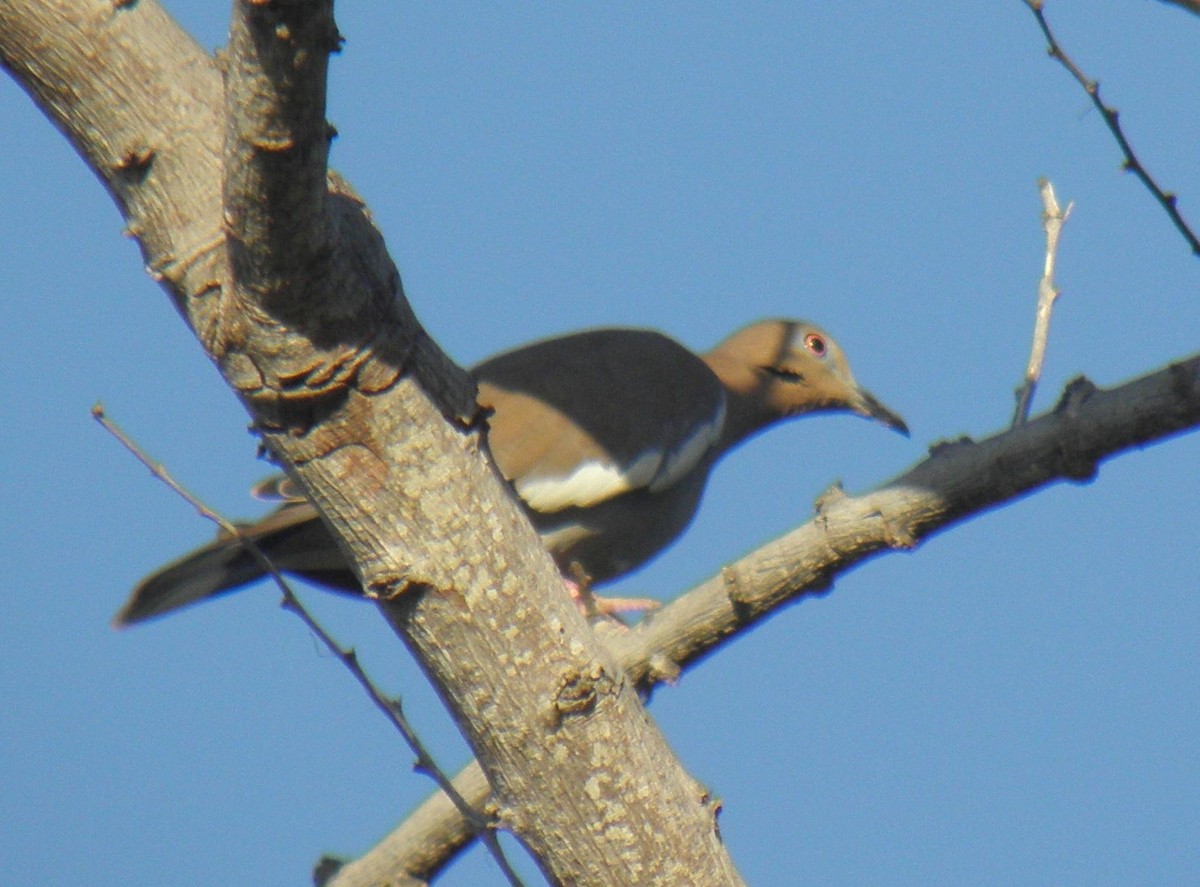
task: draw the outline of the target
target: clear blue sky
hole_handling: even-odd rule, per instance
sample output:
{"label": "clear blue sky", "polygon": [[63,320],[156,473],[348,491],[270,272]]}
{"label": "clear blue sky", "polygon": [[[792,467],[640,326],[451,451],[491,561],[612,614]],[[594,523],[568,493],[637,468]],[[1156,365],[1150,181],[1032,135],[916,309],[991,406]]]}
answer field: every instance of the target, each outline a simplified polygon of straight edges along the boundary
{"label": "clear blue sky", "polygon": [[[533,7],[341,3],[345,51],[333,61],[329,117],[340,132],[331,157],[374,208],[420,318],[461,363],[546,334],[605,324],[649,325],[700,348],[761,315],[816,319],[841,339],[861,380],[910,421],[911,442],[851,417],[806,419],[757,439],[718,469],[698,522],[682,543],[613,593],[671,596],[810,516],[812,498],[837,477],[859,492],[907,468],[938,438],[991,433],[1007,423],[1027,351],[1043,248],[1035,179],[1047,175],[1076,207],[1061,243],[1058,308],[1038,410],[1076,373],[1110,385],[1198,350],[1200,266],[1147,194],[1119,169],[1119,152],[1081,90],[1048,59],[1029,11],[1009,3],[828,5]],[[8,640],[0,651],[0,853],[13,884],[302,884],[319,852],[361,853],[431,790],[396,737],[349,678],[265,587],[122,634],[107,622],[137,578],[212,532],[92,423],[87,410],[96,400],[184,481],[233,516],[255,513],[245,489],[265,472],[238,406],[121,234],[121,220],[95,180],[15,85],[1,81],[0,327],[3,345],[2,551],[9,570],[0,611]],[[1060,486],[841,577],[830,596],[791,607],[655,697],[652,711],[690,771],[724,800],[722,832],[750,884],[1174,884],[1200,881],[1200,475],[1200,434],[1116,459],[1088,486]],[[1199,19],[1161,3],[1048,3],[1064,43],[1103,85],[1147,163],[1200,225]],[[387,689],[400,694],[447,768],[467,755],[412,663],[370,607],[311,591],[305,596]],[[225,4],[168,3],[205,47],[223,43]],[[500,883],[492,865],[475,851],[443,880],[448,886]]]}

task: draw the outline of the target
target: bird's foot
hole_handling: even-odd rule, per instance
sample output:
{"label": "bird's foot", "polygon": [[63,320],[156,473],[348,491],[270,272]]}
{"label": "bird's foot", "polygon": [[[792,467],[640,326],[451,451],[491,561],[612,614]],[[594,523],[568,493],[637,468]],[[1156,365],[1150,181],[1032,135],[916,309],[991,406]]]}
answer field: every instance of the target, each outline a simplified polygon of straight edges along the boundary
{"label": "bird's foot", "polygon": [[588,618],[597,617],[615,617],[620,614],[642,612],[661,608],[661,602],[648,598],[627,598],[605,597],[595,594],[591,588],[591,579],[578,562],[573,562],[569,568],[570,576],[564,576],[564,581],[573,599],[583,615]]}

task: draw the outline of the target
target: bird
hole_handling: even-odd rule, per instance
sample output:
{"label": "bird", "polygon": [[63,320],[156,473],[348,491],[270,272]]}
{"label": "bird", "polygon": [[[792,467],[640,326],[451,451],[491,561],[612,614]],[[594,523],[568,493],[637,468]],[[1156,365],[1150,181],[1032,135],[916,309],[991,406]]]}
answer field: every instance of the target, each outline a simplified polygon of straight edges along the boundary
{"label": "bird", "polygon": [[[907,436],[906,422],[856,382],[840,345],[820,327],[805,321],[772,318],[743,327],[700,355],[660,332],[624,327],[593,329],[534,342],[487,359],[472,369],[487,426],[487,444],[495,463],[567,580],[580,579],[590,588],[613,581],[637,569],[673,543],[693,520],[713,465],[730,450],[772,424],[806,414],[842,411],[871,419]],[[358,581],[314,508],[282,474],[257,486],[258,496],[283,500],[274,512],[241,527],[281,572],[298,575],[335,591],[363,594]],[[245,586],[266,574],[238,538],[227,533],[143,579],[113,620],[118,627],[134,624]]]}

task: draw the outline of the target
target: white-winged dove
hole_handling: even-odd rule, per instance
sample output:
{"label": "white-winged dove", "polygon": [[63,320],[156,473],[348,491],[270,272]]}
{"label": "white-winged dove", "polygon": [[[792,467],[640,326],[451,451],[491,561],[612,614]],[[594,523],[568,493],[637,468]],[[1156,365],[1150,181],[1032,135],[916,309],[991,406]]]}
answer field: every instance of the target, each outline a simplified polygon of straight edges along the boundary
{"label": "white-winged dove", "polygon": [[[710,469],[724,453],[773,422],[813,412],[847,411],[878,420],[907,435],[906,423],[858,385],[838,344],[819,327],[800,321],[766,320],[744,328],[700,356],[660,333],[633,329],[599,329],[542,341],[494,356],[474,368],[479,403],[490,410],[488,440],[492,454],[565,576],[582,572],[596,585],[611,581],[639,567],[673,542],[689,524],[697,509]],[[118,625],[134,623],[245,585],[264,575],[258,563],[235,538],[223,536],[149,576],[137,587],[114,621]],[[277,567],[338,590],[360,593],[360,586],[312,505],[297,498],[245,528]],[[267,483],[265,489],[285,490],[288,485]]]}

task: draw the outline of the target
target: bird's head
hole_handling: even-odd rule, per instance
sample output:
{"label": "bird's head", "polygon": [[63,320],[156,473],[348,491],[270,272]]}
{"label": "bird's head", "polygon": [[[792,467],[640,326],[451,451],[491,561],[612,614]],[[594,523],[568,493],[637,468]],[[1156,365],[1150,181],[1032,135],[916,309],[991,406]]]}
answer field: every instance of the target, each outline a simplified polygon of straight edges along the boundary
{"label": "bird's head", "polygon": [[703,357],[725,385],[731,396],[731,410],[740,411],[741,434],[747,434],[776,419],[823,411],[847,411],[876,420],[907,436],[909,432],[903,419],[885,406],[855,380],[842,349],[828,333],[810,322],[788,320],[767,320],[750,325],[733,334]]}

